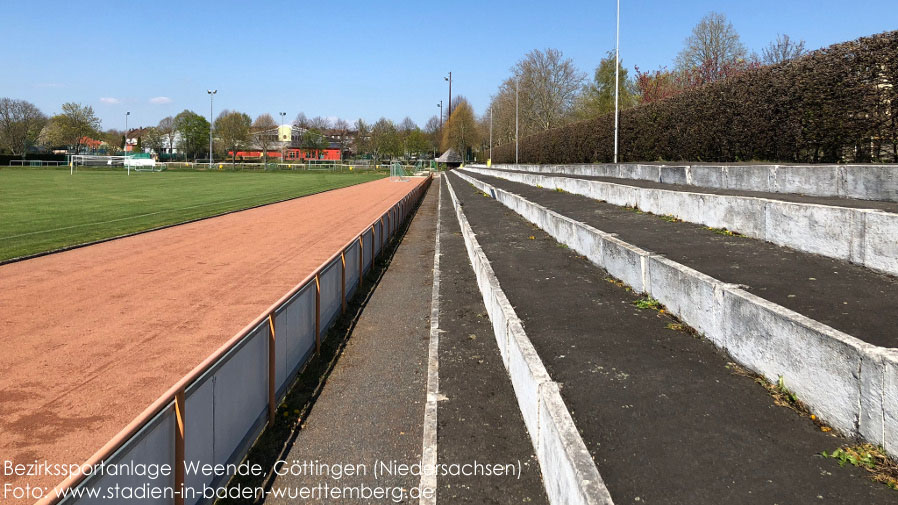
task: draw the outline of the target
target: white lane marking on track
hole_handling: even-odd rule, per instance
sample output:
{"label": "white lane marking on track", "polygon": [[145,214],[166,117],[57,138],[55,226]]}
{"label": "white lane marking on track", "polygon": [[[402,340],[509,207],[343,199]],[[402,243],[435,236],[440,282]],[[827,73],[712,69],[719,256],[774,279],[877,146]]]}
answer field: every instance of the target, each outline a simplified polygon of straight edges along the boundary
{"label": "white lane marking on track", "polygon": [[[430,330],[426,398],[423,431],[422,468],[435,468],[437,461],[437,405],[439,392],[438,361],[439,329],[440,245],[442,176],[439,176],[439,183],[436,233],[434,259]],[[419,490],[421,492],[420,505],[435,505],[437,478],[434,472],[422,472]]]}

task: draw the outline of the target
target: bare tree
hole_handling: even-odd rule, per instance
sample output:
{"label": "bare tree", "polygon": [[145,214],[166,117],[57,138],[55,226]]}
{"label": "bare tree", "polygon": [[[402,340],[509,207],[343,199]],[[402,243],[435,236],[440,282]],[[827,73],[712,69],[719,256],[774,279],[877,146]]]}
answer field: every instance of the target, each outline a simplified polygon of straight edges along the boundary
{"label": "bare tree", "polygon": [[177,129],[175,120],[172,116],[168,116],[160,120],[156,128],[162,136],[166,139],[169,150],[169,154],[173,154],[173,153],[177,138]]}
{"label": "bare tree", "polygon": [[722,76],[725,67],[733,63],[746,58],[746,50],[732,24],[724,14],[712,11],[700,20],[686,41],[686,46],[678,55],[676,61],[678,70],[685,72],[703,66],[713,80],[718,76]]}
{"label": "bare tree", "polygon": [[293,124],[302,128],[309,128],[310,124],[309,120],[303,112],[299,112],[294,119]]}
{"label": "bare tree", "polygon": [[398,129],[403,132],[407,132],[412,131],[418,128],[417,124],[413,121],[410,117],[406,116],[399,125]]}
{"label": "bare tree", "polygon": [[345,120],[339,118],[334,122],[333,129],[338,137],[338,141],[342,157],[343,153],[349,149],[351,144],[349,135],[350,129],[350,124]]}
{"label": "bare tree", "polygon": [[[492,114],[493,120],[493,139],[494,145],[499,145],[512,142],[514,141],[515,132],[516,98],[515,93],[516,81],[512,77],[507,79],[501,84],[497,93],[492,98],[490,104],[490,109],[484,110],[484,115]],[[521,134],[526,134],[536,130],[531,129],[529,122],[525,120],[521,122]]]}
{"label": "bare tree", "polygon": [[267,166],[269,148],[277,142],[277,129],[278,125],[270,114],[265,113],[258,116],[252,125],[252,135],[257,145],[262,149],[263,153],[264,162]]}
{"label": "bare tree", "polygon": [[433,115],[426,123],[424,128],[424,132],[427,137],[432,149],[434,153],[439,149],[441,140],[441,123],[439,118],[437,115]]}
{"label": "bare tree", "polygon": [[801,56],[807,53],[804,40],[795,41],[785,34],[778,34],[775,40],[769,43],[769,45],[762,50],[762,62],[767,65],[771,65],[781,63]]}
{"label": "bare tree", "polygon": [[155,127],[150,127],[145,129],[143,137],[144,137],[144,144],[157,154],[161,152],[165,143],[164,135]]}
{"label": "bare tree", "polygon": [[548,49],[544,51],[533,50],[513,67],[513,80],[519,84],[521,113],[528,123],[528,130],[546,130],[562,124],[571,112],[575,99],[585,77],[583,73],[577,70],[571,59],[565,59],[561,51],[554,49]]}
{"label": "bare tree", "polygon": [[457,106],[444,127],[442,146],[443,150],[453,149],[462,156],[463,160],[467,160],[467,151],[474,148],[480,141],[480,130],[474,115],[473,109],[468,101],[463,97],[461,97]]}
{"label": "bare tree", "polygon": [[360,118],[355,122],[356,136],[354,145],[355,155],[362,155],[368,153],[370,149],[370,127],[363,119]]}
{"label": "bare tree", "polygon": [[24,100],[17,100],[3,97],[0,101],[0,147],[7,149],[14,155],[20,154],[24,158],[28,148],[36,143],[43,127],[47,124],[47,117],[33,104]]}
{"label": "bare tree", "polygon": [[232,163],[236,163],[236,154],[240,147],[244,146],[249,141],[250,135],[250,129],[252,125],[252,120],[247,114],[235,111],[230,111],[225,108],[220,114],[216,120],[214,126],[215,133],[225,149],[225,151],[231,151]]}
{"label": "bare tree", "polygon": [[329,119],[325,117],[320,116],[316,116],[309,121],[307,127],[310,128],[316,129],[322,132],[331,128],[331,123]]}

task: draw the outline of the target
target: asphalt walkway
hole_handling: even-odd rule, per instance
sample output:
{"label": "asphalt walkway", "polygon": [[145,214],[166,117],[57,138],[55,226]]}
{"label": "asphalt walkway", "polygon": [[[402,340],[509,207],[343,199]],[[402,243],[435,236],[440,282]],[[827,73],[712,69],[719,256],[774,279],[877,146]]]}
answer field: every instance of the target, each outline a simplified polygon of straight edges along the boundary
{"label": "asphalt walkway", "polygon": [[[419,474],[393,475],[373,472],[382,462],[416,466],[421,460],[426,391],[434,258],[440,178],[436,180],[429,190],[375,290],[371,294],[342,352],[284,459],[314,469],[276,477],[265,503],[418,503]],[[438,475],[436,503],[472,503],[483,504],[546,503],[540,471],[487,318],[447,194],[443,194],[439,307],[439,399],[437,411],[437,464],[445,466],[447,475]],[[461,475],[463,464],[471,471],[475,464],[512,466],[515,473],[503,476]],[[381,488],[382,498],[357,498],[351,494]],[[358,473],[353,475],[334,473],[349,468]],[[297,498],[302,491],[312,494],[303,499]]]}
{"label": "asphalt walkway", "polygon": [[[819,456],[846,442],[786,408],[776,406],[764,388],[728,367],[728,358],[710,343],[668,326],[675,321],[655,310],[635,308],[636,295],[606,278],[608,274],[565,247],[506,207],[483,195],[456,175],[448,175],[478,240],[552,379],[561,383],[561,393],[616,504],[720,504],[895,503],[895,492],[871,481],[864,470],[840,468],[836,462]],[[592,212],[585,202],[576,202]]]}

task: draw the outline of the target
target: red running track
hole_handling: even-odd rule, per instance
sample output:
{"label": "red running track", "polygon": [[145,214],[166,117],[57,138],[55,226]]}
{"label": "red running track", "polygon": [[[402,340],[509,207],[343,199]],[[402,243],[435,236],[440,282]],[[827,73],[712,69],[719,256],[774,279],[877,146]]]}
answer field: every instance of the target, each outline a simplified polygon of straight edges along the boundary
{"label": "red running track", "polygon": [[62,481],[61,477],[14,477],[2,472],[3,462],[26,463],[81,464],[170,387],[319,266],[425,179],[416,178],[402,184],[385,179],[59,253],[0,266],[0,491],[4,484],[52,487]]}

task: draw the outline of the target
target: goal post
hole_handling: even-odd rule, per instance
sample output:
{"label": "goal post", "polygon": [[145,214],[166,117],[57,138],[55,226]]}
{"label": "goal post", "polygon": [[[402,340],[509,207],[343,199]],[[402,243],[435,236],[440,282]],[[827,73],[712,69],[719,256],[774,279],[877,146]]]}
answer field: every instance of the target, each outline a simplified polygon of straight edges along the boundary
{"label": "goal post", "polygon": [[129,176],[131,170],[140,171],[159,171],[164,168],[164,164],[158,163],[147,153],[139,153],[131,155],[71,155],[69,164],[70,166],[70,173],[73,174],[76,167],[101,167],[105,168],[112,167],[119,167],[127,169]]}

